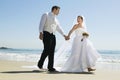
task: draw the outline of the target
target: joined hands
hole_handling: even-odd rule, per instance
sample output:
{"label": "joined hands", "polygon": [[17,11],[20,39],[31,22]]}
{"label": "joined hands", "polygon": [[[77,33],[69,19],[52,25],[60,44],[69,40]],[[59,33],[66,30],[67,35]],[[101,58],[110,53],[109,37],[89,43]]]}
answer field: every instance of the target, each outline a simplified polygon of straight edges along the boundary
{"label": "joined hands", "polygon": [[68,36],[64,35],[65,40],[69,40],[71,38]]}

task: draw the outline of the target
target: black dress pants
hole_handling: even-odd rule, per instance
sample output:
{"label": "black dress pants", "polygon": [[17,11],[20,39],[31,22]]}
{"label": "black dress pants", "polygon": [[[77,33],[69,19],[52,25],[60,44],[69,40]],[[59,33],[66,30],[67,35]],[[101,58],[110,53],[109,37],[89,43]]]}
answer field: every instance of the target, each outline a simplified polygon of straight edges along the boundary
{"label": "black dress pants", "polygon": [[46,31],[44,31],[43,34],[43,41],[44,49],[41,55],[41,57],[38,63],[38,67],[41,68],[42,68],[45,60],[48,55],[48,69],[53,69],[54,61],[54,53],[56,44],[56,40],[55,35]]}

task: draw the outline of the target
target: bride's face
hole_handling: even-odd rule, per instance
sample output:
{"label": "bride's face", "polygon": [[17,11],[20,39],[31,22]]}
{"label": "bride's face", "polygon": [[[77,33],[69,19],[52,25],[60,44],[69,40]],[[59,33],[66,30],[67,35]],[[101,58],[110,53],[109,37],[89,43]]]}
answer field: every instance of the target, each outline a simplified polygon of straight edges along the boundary
{"label": "bride's face", "polygon": [[81,17],[77,17],[77,22],[80,24],[82,24],[83,20],[82,21]]}

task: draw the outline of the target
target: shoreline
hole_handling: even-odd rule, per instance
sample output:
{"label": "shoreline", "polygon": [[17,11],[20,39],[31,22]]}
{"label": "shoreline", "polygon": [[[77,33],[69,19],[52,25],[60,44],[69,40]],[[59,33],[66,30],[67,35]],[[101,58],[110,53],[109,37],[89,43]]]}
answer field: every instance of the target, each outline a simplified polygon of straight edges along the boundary
{"label": "shoreline", "polygon": [[[0,80],[22,80],[20,79],[25,80],[119,80],[119,78],[120,70],[114,70],[114,68],[112,69],[106,69],[105,66],[107,65],[101,66],[105,68],[103,70],[100,66],[99,68],[99,65],[96,66],[97,70],[95,72],[87,73],[89,72],[81,73],[58,73],[60,72],[54,73],[50,73],[47,71],[42,71],[38,69],[30,68],[24,68],[21,66],[32,66],[38,64],[34,62],[28,62],[18,61],[14,61],[0,60]],[[113,65],[117,66],[114,64],[113,64]]]}

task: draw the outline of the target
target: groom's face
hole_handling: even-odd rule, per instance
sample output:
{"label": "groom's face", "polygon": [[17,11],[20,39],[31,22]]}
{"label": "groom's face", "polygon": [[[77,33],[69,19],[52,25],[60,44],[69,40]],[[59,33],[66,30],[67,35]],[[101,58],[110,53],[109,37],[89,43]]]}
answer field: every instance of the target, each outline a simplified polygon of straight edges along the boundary
{"label": "groom's face", "polygon": [[55,15],[58,15],[60,10],[61,9],[55,9]]}

